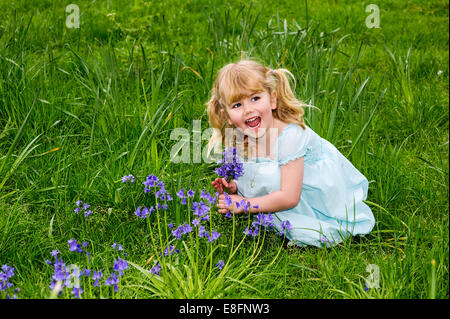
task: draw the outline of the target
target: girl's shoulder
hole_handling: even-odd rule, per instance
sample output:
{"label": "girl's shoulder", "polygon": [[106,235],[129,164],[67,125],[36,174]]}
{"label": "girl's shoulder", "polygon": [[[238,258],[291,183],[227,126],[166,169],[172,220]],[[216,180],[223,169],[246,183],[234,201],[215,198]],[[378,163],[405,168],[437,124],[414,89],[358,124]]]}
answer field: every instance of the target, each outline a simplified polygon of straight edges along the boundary
{"label": "girl's shoulder", "polygon": [[281,122],[284,124],[280,125],[279,129],[281,133],[279,134],[278,139],[284,139],[289,137],[290,136],[295,136],[295,134],[298,138],[299,136],[304,134],[309,128],[306,126],[303,128],[297,124],[293,122],[289,123]]}

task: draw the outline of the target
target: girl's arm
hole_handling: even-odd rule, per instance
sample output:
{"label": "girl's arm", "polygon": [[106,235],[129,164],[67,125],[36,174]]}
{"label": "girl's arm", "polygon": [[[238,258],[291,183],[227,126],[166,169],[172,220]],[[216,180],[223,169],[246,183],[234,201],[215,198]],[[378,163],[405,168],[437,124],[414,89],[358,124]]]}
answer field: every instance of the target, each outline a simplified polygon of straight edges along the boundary
{"label": "girl's arm", "polygon": [[[304,169],[304,161],[302,157],[281,166],[281,177],[280,190],[271,193],[267,195],[245,199],[250,202],[250,213],[273,213],[290,209],[296,206],[299,202],[302,189],[302,185]],[[219,196],[219,212],[226,213],[228,210],[224,200],[224,196],[223,194]],[[236,195],[231,195],[232,202],[241,202],[243,197]],[[243,209],[235,209],[235,213],[243,213]],[[257,206],[257,208],[253,208],[253,206]]]}

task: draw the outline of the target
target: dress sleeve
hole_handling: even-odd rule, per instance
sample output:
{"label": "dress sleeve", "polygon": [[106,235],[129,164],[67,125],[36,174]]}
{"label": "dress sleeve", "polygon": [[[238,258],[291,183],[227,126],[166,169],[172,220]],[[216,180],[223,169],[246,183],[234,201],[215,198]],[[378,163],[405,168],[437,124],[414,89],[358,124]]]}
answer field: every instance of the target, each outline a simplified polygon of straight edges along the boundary
{"label": "dress sleeve", "polygon": [[297,125],[292,125],[285,128],[279,137],[277,147],[278,145],[278,153],[277,153],[279,165],[283,165],[289,162],[304,156],[308,150],[309,132],[301,127]]}

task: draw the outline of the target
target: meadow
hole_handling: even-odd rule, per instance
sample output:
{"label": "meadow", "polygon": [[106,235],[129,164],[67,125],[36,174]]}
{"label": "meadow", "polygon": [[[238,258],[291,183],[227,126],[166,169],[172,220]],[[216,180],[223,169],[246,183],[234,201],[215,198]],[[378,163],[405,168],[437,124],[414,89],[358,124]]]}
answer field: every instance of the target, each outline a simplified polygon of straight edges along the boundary
{"label": "meadow", "polygon": [[[103,1],[13,0],[0,2],[0,267],[0,298],[36,299],[47,298],[167,298],[384,299],[449,298],[449,160],[448,1],[379,1],[380,28],[369,28],[366,24],[368,2],[331,0],[270,2],[246,1]],[[320,135],[335,145],[369,180],[368,202],[377,222],[372,232],[364,237],[353,237],[331,248],[283,248],[281,236],[263,227],[257,237],[243,235],[251,220],[244,217],[223,218],[214,206],[215,163],[172,163],[169,153],[176,142],[169,137],[174,128],[186,128],[192,137],[198,134],[193,121],[200,121],[202,131],[209,127],[205,106],[218,68],[242,57],[253,57],[274,68],[287,68],[295,75],[295,95],[313,107],[306,108],[305,122]],[[79,9],[79,27],[71,27],[66,7],[73,2]],[[199,216],[204,229],[190,224]],[[198,150],[191,144],[191,157]]]}

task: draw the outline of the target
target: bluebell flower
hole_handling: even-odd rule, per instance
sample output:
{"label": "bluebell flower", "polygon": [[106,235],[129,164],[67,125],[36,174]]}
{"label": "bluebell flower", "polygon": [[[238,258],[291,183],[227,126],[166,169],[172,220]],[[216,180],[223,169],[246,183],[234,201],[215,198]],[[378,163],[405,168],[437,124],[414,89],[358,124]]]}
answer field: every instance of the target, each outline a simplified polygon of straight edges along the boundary
{"label": "bluebell flower", "polygon": [[195,191],[191,190],[188,190],[187,195],[189,197],[194,197]]}
{"label": "bluebell flower", "polygon": [[[171,255],[175,253],[179,253],[180,251],[179,249],[175,249],[175,246],[171,245],[169,245],[169,247],[164,250],[164,254],[165,256],[169,256],[169,254]],[[162,255],[162,253],[159,253],[159,255]]]}
{"label": "bluebell flower", "polygon": [[161,188],[164,188],[164,183],[160,181],[159,180],[155,175],[152,174],[148,176],[145,182],[142,183],[145,185],[144,192],[145,193],[152,191],[151,187],[152,188],[153,188],[157,186]]}
{"label": "bluebell flower", "polygon": [[186,200],[187,196],[184,193],[184,189],[182,189],[177,193],[175,194],[182,200],[181,204],[184,205],[188,202]]}
{"label": "bluebell flower", "polygon": [[157,261],[155,265],[155,266],[151,268],[150,272],[154,274],[159,276],[160,274],[161,267]]}
{"label": "bluebell flower", "polygon": [[84,251],[82,250],[80,245],[79,245],[75,239],[71,239],[68,241],[69,245],[69,251],[73,251],[82,252]]}
{"label": "bluebell flower", "polygon": [[92,210],[88,210],[90,211],[85,211],[84,216],[86,217],[90,215],[91,213],[92,215]]}
{"label": "bluebell flower", "polygon": [[[84,216],[86,217],[92,214],[92,210],[88,210],[88,209],[90,206],[89,204],[85,203],[84,203],[80,200],[79,199],[76,203],[77,206],[74,210],[74,211],[77,215],[81,210],[81,208],[84,212]],[[80,205],[83,204],[82,206]]]}
{"label": "bluebell flower", "polygon": [[178,239],[179,240],[181,239],[182,233],[181,229],[179,228],[175,228],[177,229],[172,230],[172,235]]}
{"label": "bluebell flower", "polygon": [[322,236],[321,238],[321,242],[324,244],[330,243],[328,244],[333,245],[333,240],[329,239],[325,238],[327,237]]}
{"label": "bluebell flower", "polygon": [[54,258],[55,257],[59,254],[59,251],[57,250],[52,250],[51,254]]}
{"label": "bluebell flower", "polygon": [[118,260],[115,260],[113,268],[114,270],[115,271],[119,273],[119,276],[123,276],[123,270],[128,269],[129,267],[127,261],[120,258],[116,259]]}
{"label": "bluebell flower", "polygon": [[284,221],[282,221],[281,224],[282,232],[279,234],[282,236],[284,236],[285,232],[291,230],[292,228],[292,226],[288,220]]}
{"label": "bluebell flower", "polygon": [[112,285],[114,286],[114,290],[116,293],[119,289],[118,290],[118,285],[120,280],[117,276],[116,273],[112,273],[111,272],[110,277],[108,277],[104,284],[108,286]]}
{"label": "bluebell flower", "polygon": [[98,272],[94,271],[93,272],[92,280],[94,280],[94,282],[93,286],[96,287],[99,285],[99,281],[102,277],[103,275],[100,269]]}
{"label": "bluebell flower", "polygon": [[220,237],[220,233],[219,233],[216,231],[212,231],[211,236],[206,231],[206,235],[208,239],[208,242],[212,242],[216,240]]}
{"label": "bluebell flower", "polygon": [[203,199],[207,200],[209,203],[209,204],[213,205],[215,204],[217,199],[219,195],[219,193],[217,192],[215,193],[215,197],[213,198],[210,193],[205,191],[206,190],[202,190],[201,195],[200,193],[200,198]]}
{"label": "bluebell flower", "polygon": [[80,287],[73,287],[72,292],[72,293],[75,297],[75,298],[79,299],[81,293],[82,295],[83,291]]}
{"label": "bluebell flower", "polygon": [[269,213],[267,214],[259,213],[257,216],[257,221],[253,223],[254,226],[261,225],[259,226],[268,227],[273,227],[274,225],[273,220],[274,222],[274,220],[273,216]]}
{"label": "bluebell flower", "polygon": [[192,231],[193,230],[191,226],[187,223],[185,223],[183,229],[182,227],[183,233],[184,234],[186,234]]}
{"label": "bluebell flower", "polygon": [[123,251],[123,247],[122,245],[115,242],[116,243],[114,243],[110,246],[118,251]]}
{"label": "bluebell flower", "polygon": [[82,275],[87,276],[85,277],[89,277],[91,272],[91,270],[89,269],[83,269]]}
{"label": "bluebell flower", "polygon": [[210,208],[209,206],[202,202],[193,202],[192,205],[191,209],[194,211],[194,215],[198,217],[201,217],[205,215],[209,212]]}
{"label": "bluebell flower", "polygon": [[122,179],[122,183],[126,183],[127,181],[131,181],[129,182],[134,183],[134,176],[130,174],[130,175],[123,176]]}
{"label": "bluebell flower", "polygon": [[222,269],[225,264],[223,260],[219,260],[217,264],[214,266],[217,268]]}
{"label": "bluebell flower", "polygon": [[7,265],[8,264],[4,264],[1,269],[3,270],[1,271],[0,272],[0,291],[5,291],[9,288],[13,286],[14,285],[10,282],[9,281],[10,278],[14,276],[14,272],[15,268]]}
{"label": "bluebell flower", "polygon": [[228,180],[235,179],[243,175],[243,164],[239,160],[236,147],[231,147],[233,148],[228,148],[223,152],[223,156],[222,160],[218,163],[223,165],[215,169],[215,172],[220,176]]}
{"label": "bluebell flower", "polygon": [[228,193],[224,192],[225,200],[224,198],[226,206],[228,207],[232,205],[232,200]]}
{"label": "bluebell flower", "polygon": [[198,237],[205,237],[205,236],[207,233],[205,227],[202,225],[201,224],[198,228]]}

